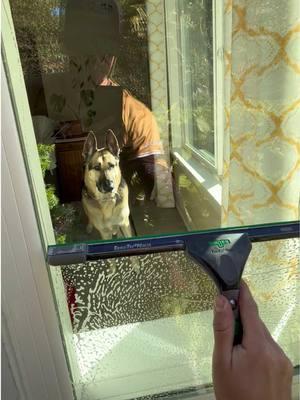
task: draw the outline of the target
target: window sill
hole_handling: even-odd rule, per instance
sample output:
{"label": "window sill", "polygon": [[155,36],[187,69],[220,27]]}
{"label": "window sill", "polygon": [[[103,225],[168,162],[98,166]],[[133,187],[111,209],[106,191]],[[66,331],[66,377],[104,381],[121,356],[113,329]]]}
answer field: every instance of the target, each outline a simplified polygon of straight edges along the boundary
{"label": "window sill", "polygon": [[172,153],[175,160],[186,170],[189,175],[206,189],[206,190],[220,207],[222,203],[222,187],[216,172],[214,173],[210,167],[205,167],[204,163],[202,164],[183,149],[175,149]]}

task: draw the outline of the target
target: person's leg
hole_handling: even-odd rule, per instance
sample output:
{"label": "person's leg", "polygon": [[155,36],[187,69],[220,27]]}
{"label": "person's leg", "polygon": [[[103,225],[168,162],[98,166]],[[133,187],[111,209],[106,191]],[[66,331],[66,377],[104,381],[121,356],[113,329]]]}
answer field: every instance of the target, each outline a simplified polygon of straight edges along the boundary
{"label": "person's leg", "polygon": [[122,173],[129,187],[130,198],[134,201],[139,200],[150,199],[151,194],[154,186],[155,178],[155,159],[153,155],[148,156],[128,161],[122,160],[121,165]]}

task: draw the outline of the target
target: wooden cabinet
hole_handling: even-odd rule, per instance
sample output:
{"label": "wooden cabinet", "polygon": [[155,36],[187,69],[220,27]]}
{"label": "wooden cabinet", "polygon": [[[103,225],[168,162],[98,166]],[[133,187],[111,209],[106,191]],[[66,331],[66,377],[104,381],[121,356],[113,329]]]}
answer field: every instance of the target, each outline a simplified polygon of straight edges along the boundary
{"label": "wooden cabinet", "polygon": [[82,153],[85,137],[76,137],[78,138],[57,140],[55,144],[55,148],[57,168],[58,186],[59,196],[61,203],[66,203],[81,200],[81,193],[83,182],[83,162]]}

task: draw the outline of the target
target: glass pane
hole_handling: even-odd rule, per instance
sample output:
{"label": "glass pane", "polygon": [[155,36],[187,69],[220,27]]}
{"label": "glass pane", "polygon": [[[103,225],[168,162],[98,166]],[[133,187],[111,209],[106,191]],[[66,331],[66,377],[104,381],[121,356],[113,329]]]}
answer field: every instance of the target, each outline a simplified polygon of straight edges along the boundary
{"label": "glass pane", "polygon": [[294,366],[299,365],[300,359],[298,350],[300,334],[299,312],[300,310],[297,295],[299,287],[299,275],[300,269],[299,258],[300,242],[298,238],[296,239],[282,240],[259,243],[254,243],[251,253],[244,272],[244,279],[248,282],[258,304],[261,317],[272,334],[273,338],[278,342],[291,360]]}
{"label": "glass pane", "polygon": [[[203,386],[211,384],[211,361],[213,344],[212,325],[212,311],[213,301],[217,291],[213,283],[199,266],[190,260],[181,252],[172,252],[152,255],[93,262],[62,267],[62,271],[73,329],[73,340],[80,376],[74,384],[81,399],[92,400],[104,399],[119,395],[123,399],[132,399],[147,395],[150,400],[154,394],[179,391],[182,399],[191,392],[203,393]],[[259,306],[260,314],[275,339],[282,347],[295,366],[300,362],[298,349],[300,342],[299,305],[297,301],[297,285],[299,274],[299,239],[255,243],[245,268],[244,277],[251,289]]]}
{"label": "glass pane", "polygon": [[212,10],[213,2],[210,0],[194,2],[179,0],[178,5],[180,41],[178,44],[182,59],[182,86],[183,108],[185,131],[185,144],[191,146],[195,151],[203,150],[208,153],[212,158],[215,156],[214,141],[214,99],[213,76],[213,39]]}
{"label": "glass pane", "polygon": [[[297,220],[299,216],[299,48],[296,44],[300,12],[297,1],[248,2],[238,7],[229,2],[222,10],[215,1],[197,0],[63,0],[10,0],[11,8],[30,109],[37,149],[28,148],[27,141],[32,132],[23,129],[24,117],[16,110],[30,174],[35,167],[31,154],[38,150],[44,180],[36,190],[46,192],[57,244],[124,237],[168,234],[240,226],[247,226]],[[211,384],[212,326],[212,301],[217,290],[199,267],[178,252],[96,262],[51,269],[51,273],[77,398],[92,400],[109,398],[130,399],[171,391],[185,391]],[[299,323],[297,319],[296,287],[299,271],[298,240],[255,244],[245,271],[266,323],[295,365],[299,363],[298,354]],[[19,66],[8,64],[8,70]],[[45,215],[39,215],[42,225]],[[56,295],[62,289],[63,296]]]}
{"label": "glass pane", "polygon": [[138,256],[88,262],[84,265],[73,265],[62,267],[62,274],[66,285],[74,329],[77,332],[94,329],[104,328],[164,318],[206,310],[211,308],[216,291],[211,281],[195,263],[186,258],[184,252],[168,252],[142,256]]}
{"label": "glass pane", "polygon": [[[213,283],[197,264],[186,258],[183,252],[171,252],[152,255],[114,259],[62,267],[62,271],[74,333],[74,344],[82,380],[76,383],[78,390],[82,386],[82,399],[94,400],[119,395],[123,398],[132,398],[172,390],[181,389],[199,382],[206,383],[210,381],[210,358],[212,346],[212,338],[210,330],[212,319],[212,305],[217,292]],[[201,357],[201,368],[196,372],[195,368]],[[198,343],[199,336],[209,338]]]}
{"label": "glass pane", "polygon": [[[241,29],[240,14],[233,8],[220,9],[211,0],[119,0],[40,0],[10,0],[13,18],[34,129],[56,241],[60,244],[85,241],[148,235],[157,235],[215,228],[260,224],[296,220],[299,212],[299,170],[298,155],[300,114],[297,87],[299,83],[297,46],[293,46],[297,12],[278,11],[281,7],[258,5],[253,13],[252,4],[244,8],[249,31]],[[269,30],[269,23],[281,31],[276,35],[260,34]],[[277,35],[286,35],[290,39],[280,43]],[[279,45],[286,47],[275,57]],[[26,130],[23,140],[31,134]],[[272,54],[276,63],[272,66]]]}

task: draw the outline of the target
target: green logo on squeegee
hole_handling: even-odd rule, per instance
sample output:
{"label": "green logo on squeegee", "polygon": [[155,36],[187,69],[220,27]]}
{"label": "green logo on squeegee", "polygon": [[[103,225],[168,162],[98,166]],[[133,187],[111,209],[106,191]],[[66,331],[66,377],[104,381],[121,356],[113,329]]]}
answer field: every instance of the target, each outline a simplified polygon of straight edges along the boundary
{"label": "green logo on squeegee", "polygon": [[209,243],[210,246],[216,247],[220,249],[226,248],[225,247],[225,246],[231,243],[229,239],[219,239],[221,240],[217,240],[210,242]]}

